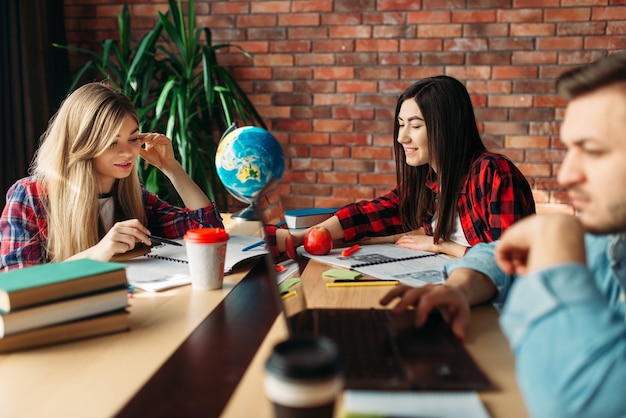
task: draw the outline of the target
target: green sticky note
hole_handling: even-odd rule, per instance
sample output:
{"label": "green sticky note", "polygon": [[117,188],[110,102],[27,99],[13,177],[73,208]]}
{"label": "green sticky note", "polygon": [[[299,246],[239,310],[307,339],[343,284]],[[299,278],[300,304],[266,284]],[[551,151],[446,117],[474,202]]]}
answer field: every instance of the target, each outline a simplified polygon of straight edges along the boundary
{"label": "green sticky note", "polygon": [[286,292],[290,288],[301,281],[301,279],[296,277],[291,278],[287,279],[286,280],[280,283],[278,287],[280,293]]}
{"label": "green sticky note", "polygon": [[354,271],[350,270],[336,269],[331,269],[323,272],[323,277],[327,277],[352,280],[359,278],[361,275],[361,273]]}

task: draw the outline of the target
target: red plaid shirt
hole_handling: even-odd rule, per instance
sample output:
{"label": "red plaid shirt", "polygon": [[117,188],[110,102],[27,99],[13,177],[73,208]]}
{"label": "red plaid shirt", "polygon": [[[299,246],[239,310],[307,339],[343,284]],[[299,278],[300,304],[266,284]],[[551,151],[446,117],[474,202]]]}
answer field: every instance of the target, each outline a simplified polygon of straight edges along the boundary
{"label": "red plaid shirt", "polygon": [[[512,162],[500,155],[486,152],[480,155],[473,164],[467,177],[457,204],[457,208],[464,234],[469,244],[473,246],[481,242],[490,242],[499,239],[503,231],[518,220],[535,212],[535,205],[530,186],[523,175]],[[349,241],[357,240],[367,236],[385,236],[406,232],[399,217],[398,187],[396,186],[392,191],[371,201],[362,201],[342,207],[336,213],[344,230],[344,240]],[[431,180],[425,185],[436,193],[438,191],[436,181]],[[432,236],[432,229],[430,221],[424,223],[425,232]]]}
{"label": "red plaid shirt", "polygon": [[[6,204],[0,218],[0,270],[7,270],[31,265],[44,263],[48,261],[45,246],[48,235],[48,221],[42,199],[41,185],[37,184],[32,176],[20,180],[13,185],[7,193]],[[153,234],[169,238],[181,238],[188,229],[203,227],[223,227],[218,208],[213,204],[205,208],[193,210],[173,206],[142,188],[142,195],[148,228]]]}

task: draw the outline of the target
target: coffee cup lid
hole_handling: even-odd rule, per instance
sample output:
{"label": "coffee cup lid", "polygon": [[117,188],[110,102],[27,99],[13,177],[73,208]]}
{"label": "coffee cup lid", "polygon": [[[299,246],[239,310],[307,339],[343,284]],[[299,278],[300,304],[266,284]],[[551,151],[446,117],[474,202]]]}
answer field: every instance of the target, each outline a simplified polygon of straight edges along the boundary
{"label": "coffee cup lid", "polygon": [[194,229],[191,229],[186,232],[183,239],[187,242],[196,243],[214,243],[226,241],[229,239],[229,234],[222,228],[198,228]]}
{"label": "coffee cup lid", "polygon": [[338,351],[335,344],[330,339],[323,337],[314,337],[298,337],[292,338],[277,344],[266,363],[266,370],[275,375],[287,378],[304,379],[329,377],[337,375],[340,370],[340,365]]}

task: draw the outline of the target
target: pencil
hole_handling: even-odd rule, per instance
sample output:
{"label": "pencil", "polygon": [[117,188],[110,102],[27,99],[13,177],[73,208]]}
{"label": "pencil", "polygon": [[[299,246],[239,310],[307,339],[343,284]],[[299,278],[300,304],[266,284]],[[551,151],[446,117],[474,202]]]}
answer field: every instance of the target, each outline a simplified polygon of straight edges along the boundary
{"label": "pencil", "polygon": [[284,300],[285,300],[292,297],[296,295],[297,293],[294,289],[293,291],[289,291],[284,293],[285,294],[281,294],[281,298]]}
{"label": "pencil", "polygon": [[326,282],[326,287],[339,287],[372,286],[395,286],[400,282],[396,280],[360,280],[358,281],[352,281],[330,282]]}

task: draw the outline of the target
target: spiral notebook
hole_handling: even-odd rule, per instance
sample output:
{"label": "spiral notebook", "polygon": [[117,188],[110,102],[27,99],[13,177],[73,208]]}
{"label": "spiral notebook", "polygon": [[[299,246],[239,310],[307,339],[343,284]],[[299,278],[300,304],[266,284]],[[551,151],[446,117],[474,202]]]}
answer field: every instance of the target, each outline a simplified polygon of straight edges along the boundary
{"label": "spiral notebook", "polygon": [[443,283],[443,266],[449,258],[444,255],[398,247],[390,243],[378,244],[364,245],[357,251],[345,258],[341,254],[344,248],[333,249],[328,255],[319,256],[310,254],[305,251],[301,252],[304,256],[337,266],[353,270],[378,279],[393,280],[398,280],[403,283],[414,286],[418,286],[430,283]]}
{"label": "spiral notebook", "polygon": [[[150,253],[133,259],[124,261],[129,284],[146,291],[155,292],[183,285],[189,284],[190,280],[186,249],[182,240],[175,240],[184,246],[177,246],[165,244],[153,247]],[[244,248],[251,246],[260,242],[261,238],[231,234],[227,246],[224,270],[225,274],[229,274],[238,263],[267,254],[267,250],[262,245],[243,251]]]}

